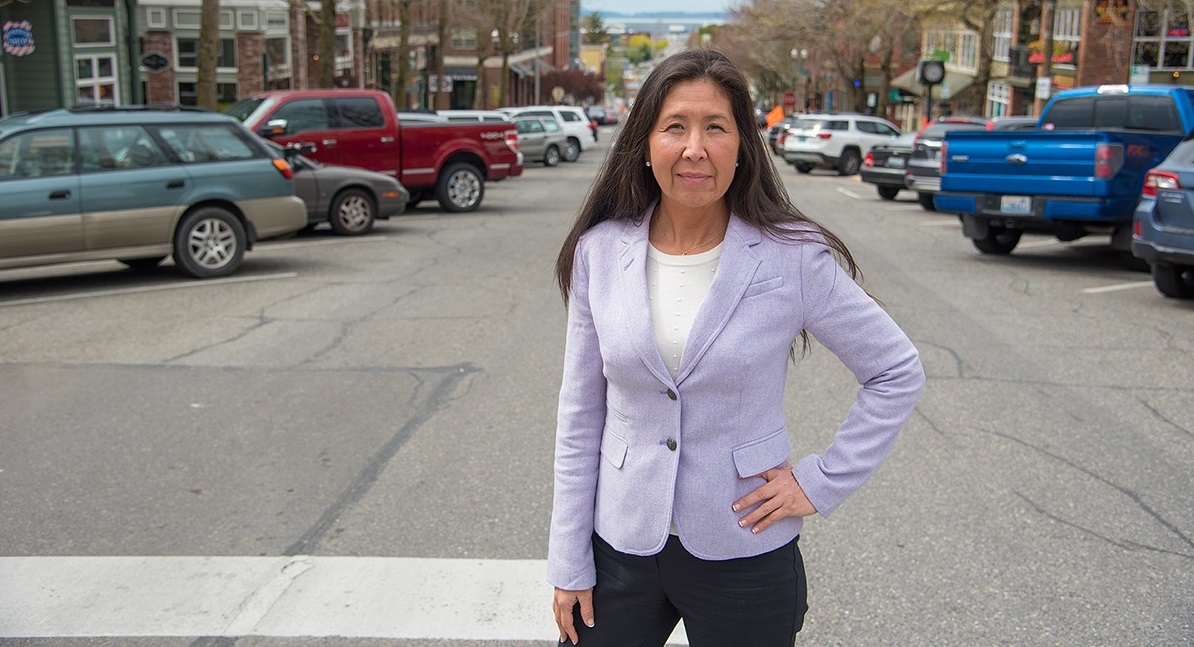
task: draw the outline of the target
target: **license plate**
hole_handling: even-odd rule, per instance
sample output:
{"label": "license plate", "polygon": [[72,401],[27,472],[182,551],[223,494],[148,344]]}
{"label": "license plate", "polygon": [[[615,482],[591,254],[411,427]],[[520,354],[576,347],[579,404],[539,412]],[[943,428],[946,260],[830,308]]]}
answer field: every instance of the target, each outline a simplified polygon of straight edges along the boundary
{"label": "license plate", "polygon": [[885,165],[890,168],[904,168],[906,164],[906,160],[902,157],[893,156],[888,158]]}
{"label": "license plate", "polygon": [[1029,196],[1001,196],[1000,203],[1000,212],[1012,215],[1031,215],[1032,211],[1032,198]]}
{"label": "license plate", "polygon": [[802,142],[806,141],[807,138],[804,136],[797,136],[796,139],[797,142]]}

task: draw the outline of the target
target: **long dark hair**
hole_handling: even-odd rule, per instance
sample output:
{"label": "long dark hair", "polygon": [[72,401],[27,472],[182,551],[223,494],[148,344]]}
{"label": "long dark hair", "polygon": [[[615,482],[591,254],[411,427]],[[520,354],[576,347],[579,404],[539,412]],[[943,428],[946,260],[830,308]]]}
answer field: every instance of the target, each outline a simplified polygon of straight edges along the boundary
{"label": "long dark hair", "polygon": [[602,165],[573,226],[566,238],[556,263],[556,277],[564,302],[568,302],[576,246],[583,233],[604,220],[639,219],[649,205],[660,197],[661,189],[645,162],[649,158],[648,139],[666,97],[677,84],[697,80],[708,80],[718,85],[729,100],[740,138],[737,169],[725,196],[730,211],[746,222],[777,238],[792,239],[800,237],[792,231],[810,227],[792,227],[793,224],[807,224],[817,231],[829,247],[836,252],[851,276],[857,278],[859,273],[854,259],[840,238],[802,214],[792,203],[757,131],[747,83],[742,75],[724,55],[712,50],[696,49],[682,52],[664,59],[646,78],[613,146]]}

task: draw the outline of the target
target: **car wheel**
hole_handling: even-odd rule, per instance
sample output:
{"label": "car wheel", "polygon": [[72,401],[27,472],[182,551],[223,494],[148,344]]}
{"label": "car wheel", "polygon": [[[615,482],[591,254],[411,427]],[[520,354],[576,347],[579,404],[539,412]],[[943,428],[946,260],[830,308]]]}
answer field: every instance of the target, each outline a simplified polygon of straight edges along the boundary
{"label": "car wheel", "polygon": [[842,156],[839,158],[837,170],[839,175],[844,176],[850,176],[856,174],[860,168],[861,160],[860,153],[852,148],[843,152]]}
{"label": "car wheel", "polygon": [[553,145],[548,147],[544,155],[543,163],[545,166],[552,167],[556,166],[560,163],[561,155],[557,146]]}
{"label": "car wheel", "polygon": [[567,162],[576,162],[581,153],[580,141],[575,138],[569,136],[563,154],[563,160]]}
{"label": "car wheel", "polygon": [[1158,291],[1163,295],[1170,298],[1187,299],[1194,298],[1194,268],[1159,263],[1153,265],[1152,272],[1154,283]]}
{"label": "car wheel", "polygon": [[815,165],[808,163],[795,163],[794,166],[797,171],[802,174],[806,174],[810,173],[813,169]]}
{"label": "car wheel", "polygon": [[335,234],[345,236],[366,234],[372,229],[376,214],[376,210],[371,194],[361,189],[350,188],[342,191],[334,198],[329,214],[329,222]]}
{"label": "car wheel", "polygon": [[476,210],[481,203],[484,191],[484,180],[477,168],[469,163],[456,163],[445,168],[440,177],[436,187],[436,197],[442,208],[449,212],[468,212]]}
{"label": "car wheel", "polygon": [[919,204],[924,210],[931,211],[936,211],[933,194],[921,192],[917,194]]}
{"label": "car wheel", "polygon": [[196,278],[210,278],[230,275],[237,269],[242,260],[246,245],[246,235],[244,226],[236,216],[221,207],[202,207],[184,215],[175,231],[173,249],[174,263],[185,273]]}
{"label": "car wheel", "polygon": [[987,254],[1004,255],[1010,254],[1018,244],[1023,232],[1018,229],[1008,229],[1001,227],[989,226],[987,236],[983,238],[976,238],[971,241],[980,252]]}
{"label": "car wheel", "polygon": [[165,259],[163,255],[158,257],[130,259],[119,259],[119,262],[125,265],[134,271],[145,272],[155,269]]}
{"label": "car wheel", "polygon": [[884,186],[877,186],[876,189],[878,195],[882,200],[893,201],[900,191],[900,187]]}

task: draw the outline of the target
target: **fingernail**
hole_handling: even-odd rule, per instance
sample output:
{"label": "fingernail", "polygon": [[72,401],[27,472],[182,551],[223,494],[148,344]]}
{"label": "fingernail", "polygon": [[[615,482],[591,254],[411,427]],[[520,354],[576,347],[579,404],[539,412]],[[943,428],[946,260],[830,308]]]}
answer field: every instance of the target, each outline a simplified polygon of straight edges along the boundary
{"label": "fingernail", "polygon": [[751,532],[756,534],[759,532],[759,528],[757,527],[752,527]]}
{"label": "fingernail", "polygon": [[593,627],[595,623],[594,622],[593,620],[586,620],[586,625],[591,628]]}
{"label": "fingernail", "polygon": [[738,504],[734,504],[732,507],[733,511],[737,512],[740,510],[740,506]]}
{"label": "fingernail", "polygon": [[737,524],[741,527],[745,527],[745,521],[743,520],[739,520]]}

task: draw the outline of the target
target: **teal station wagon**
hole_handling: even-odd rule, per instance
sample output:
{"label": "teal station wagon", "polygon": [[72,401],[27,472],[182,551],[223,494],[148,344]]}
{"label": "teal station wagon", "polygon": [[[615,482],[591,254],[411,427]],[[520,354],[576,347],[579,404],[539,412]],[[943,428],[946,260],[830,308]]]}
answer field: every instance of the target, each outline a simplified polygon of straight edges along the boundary
{"label": "teal station wagon", "polygon": [[305,204],[295,196],[291,166],[232,118],[208,111],[175,106],[85,107],[16,115],[0,120],[0,269],[113,258],[136,270],[155,267],[170,254],[179,270],[198,279],[233,274],[255,241],[294,232],[308,225]]}

